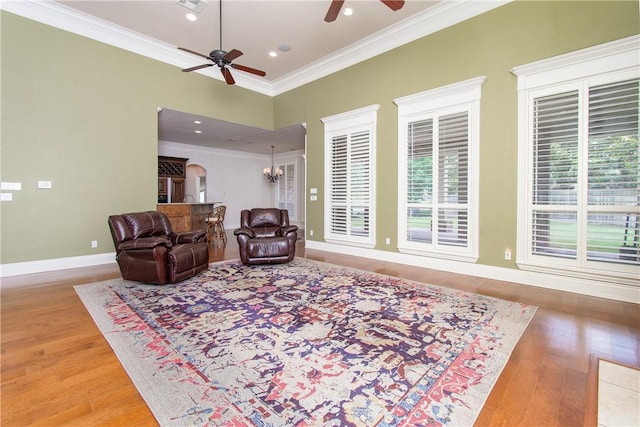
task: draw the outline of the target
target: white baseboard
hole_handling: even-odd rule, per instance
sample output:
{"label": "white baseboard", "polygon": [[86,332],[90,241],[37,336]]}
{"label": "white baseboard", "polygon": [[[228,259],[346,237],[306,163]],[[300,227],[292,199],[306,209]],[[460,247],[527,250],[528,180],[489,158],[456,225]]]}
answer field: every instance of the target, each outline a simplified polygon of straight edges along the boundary
{"label": "white baseboard", "polygon": [[545,288],[640,304],[640,288],[626,285],[593,280],[553,275],[528,271],[441,259],[424,257],[413,255],[347,246],[307,240],[305,244],[305,248],[337,253],[426,268],[442,271],[516,283],[520,284]]}
{"label": "white baseboard", "polygon": [[[619,284],[603,282],[592,280],[560,276],[534,272],[448,260],[424,257],[406,254],[332,244],[308,240],[304,243],[306,248],[355,256],[461,274],[551,289],[640,304],[640,288]],[[0,265],[0,277],[7,277],[35,273],[106,264],[115,262],[115,252],[92,255],[42,260]]]}
{"label": "white baseboard", "polygon": [[0,265],[0,277],[6,277],[51,271],[92,266],[111,263],[115,263],[115,252],[92,255],[42,260],[14,263]]}

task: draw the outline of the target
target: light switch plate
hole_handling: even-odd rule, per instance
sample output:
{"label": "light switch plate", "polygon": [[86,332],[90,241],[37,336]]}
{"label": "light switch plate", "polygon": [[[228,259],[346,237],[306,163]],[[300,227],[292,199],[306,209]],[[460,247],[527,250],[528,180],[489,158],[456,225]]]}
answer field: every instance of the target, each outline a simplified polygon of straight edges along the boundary
{"label": "light switch plate", "polygon": [[315,195],[311,195],[310,197],[310,201],[317,201],[317,196]]}
{"label": "light switch plate", "polygon": [[317,188],[310,188],[310,194],[317,194]]}
{"label": "light switch plate", "polygon": [[3,190],[12,190],[17,191],[21,190],[21,183],[19,182],[2,182],[0,185],[0,189]]}
{"label": "light switch plate", "polygon": [[1,193],[0,196],[0,200],[3,201],[12,201],[12,193]]}
{"label": "light switch plate", "polygon": [[50,181],[38,181],[38,188],[43,189],[51,189],[52,187],[52,182]]}

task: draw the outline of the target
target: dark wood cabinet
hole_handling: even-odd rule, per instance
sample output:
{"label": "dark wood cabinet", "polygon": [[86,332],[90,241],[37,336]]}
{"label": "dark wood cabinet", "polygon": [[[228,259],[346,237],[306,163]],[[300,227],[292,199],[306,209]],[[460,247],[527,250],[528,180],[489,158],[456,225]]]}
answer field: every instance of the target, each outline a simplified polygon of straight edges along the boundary
{"label": "dark wood cabinet", "polygon": [[165,197],[168,193],[168,178],[164,177],[158,177],[158,194],[161,195],[165,195]]}
{"label": "dark wood cabinet", "polygon": [[171,203],[179,203],[184,202],[185,192],[185,179],[179,178],[171,178]]}
{"label": "dark wood cabinet", "polygon": [[182,158],[162,156],[158,156],[158,202],[179,203],[184,202],[185,192],[186,168],[187,158]]}

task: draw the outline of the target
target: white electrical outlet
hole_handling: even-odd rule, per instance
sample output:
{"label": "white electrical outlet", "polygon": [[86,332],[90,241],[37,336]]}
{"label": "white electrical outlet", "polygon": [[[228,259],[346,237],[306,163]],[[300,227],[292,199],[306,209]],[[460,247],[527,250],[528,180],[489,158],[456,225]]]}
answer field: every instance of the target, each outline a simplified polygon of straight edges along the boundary
{"label": "white electrical outlet", "polygon": [[309,231],[310,236],[313,236],[314,235],[314,231],[312,230]]}
{"label": "white electrical outlet", "polygon": [[390,245],[391,242],[389,237],[388,236],[385,240],[386,245]]}
{"label": "white electrical outlet", "polygon": [[92,240],[91,243],[91,248],[97,248],[98,244],[98,241],[96,240]]}
{"label": "white electrical outlet", "polygon": [[52,187],[52,182],[50,181],[45,181],[41,180],[39,181],[38,182],[38,188],[41,189],[51,189]]}
{"label": "white electrical outlet", "polygon": [[12,201],[12,193],[1,193],[1,197],[0,200],[3,201]]}
{"label": "white electrical outlet", "polygon": [[511,260],[511,255],[512,257],[510,249],[506,249],[504,252],[504,259],[507,260]]}

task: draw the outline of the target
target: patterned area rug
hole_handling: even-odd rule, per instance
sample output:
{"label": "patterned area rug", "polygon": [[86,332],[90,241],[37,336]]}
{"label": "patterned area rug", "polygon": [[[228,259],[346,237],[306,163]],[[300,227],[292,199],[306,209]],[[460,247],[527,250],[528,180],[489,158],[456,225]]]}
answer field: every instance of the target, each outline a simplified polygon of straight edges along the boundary
{"label": "patterned area rug", "polygon": [[118,280],[76,286],[77,292],[161,425],[351,426],[396,425],[471,426],[512,351],[535,312],[536,307],[298,258],[286,265],[247,267],[236,261],[215,263],[199,276],[175,285],[153,286]]}

